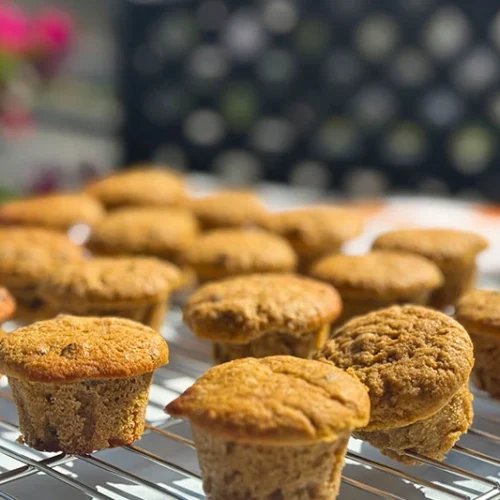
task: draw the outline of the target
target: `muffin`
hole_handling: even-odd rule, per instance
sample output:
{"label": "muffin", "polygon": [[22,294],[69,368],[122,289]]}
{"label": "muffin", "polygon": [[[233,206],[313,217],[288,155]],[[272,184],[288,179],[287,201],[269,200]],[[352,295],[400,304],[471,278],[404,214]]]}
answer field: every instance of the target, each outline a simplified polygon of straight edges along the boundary
{"label": "muffin", "polygon": [[432,292],[442,284],[443,278],[440,271],[435,264],[424,258],[416,255],[387,251],[373,251],[363,255],[350,255],[332,254],[318,260],[311,268],[309,274],[314,278],[329,283],[336,288],[342,297],[343,307],[342,314],[336,323],[340,324],[355,316],[395,304],[410,303],[424,305],[428,303]]}
{"label": "muffin", "polygon": [[207,230],[221,228],[238,228],[252,226],[256,226],[267,212],[257,195],[249,191],[222,191],[215,194],[199,198],[195,198],[188,200],[186,206],[191,210],[198,220],[202,230]]}
{"label": "muffin", "polygon": [[170,294],[175,287],[179,285],[181,278],[180,271],[175,266],[154,258],[140,257],[108,258],[104,257],[60,266],[41,284],[39,293],[43,300],[55,315],[59,313],[67,313],[80,316],[113,316],[129,318],[159,330],[165,315]]}
{"label": "muffin", "polygon": [[403,229],[389,232],[378,236],[373,245],[374,249],[403,251],[417,254],[432,260],[440,269],[444,277],[444,283],[432,294],[430,304],[434,307],[441,309],[455,304],[459,297],[473,287],[476,276],[476,256],[483,250],[487,248],[488,244],[484,238],[474,233],[448,229]]}
{"label": "muffin", "polygon": [[109,210],[127,207],[165,207],[179,205],[185,196],[185,189],[183,180],[179,175],[166,169],[142,168],[138,167],[117,172],[103,178],[95,180],[85,187],[85,192],[98,200]]}
{"label": "muffin", "polygon": [[204,285],[194,292],[186,302],[183,309],[183,320],[199,339],[211,339],[214,343],[214,358],[219,363],[239,358],[248,357],[262,358],[270,355],[285,354],[305,358],[309,357],[314,350],[322,346],[328,336],[331,322],[337,318],[341,311],[341,302],[338,293],[331,286],[311,279],[285,274],[256,274],[247,276],[235,277]]}
{"label": "muffin", "polygon": [[186,392],[166,406],[166,412],[175,417],[181,417],[190,420],[202,475],[204,492],[210,500],[239,499],[300,499],[329,500],[337,497],[347,444],[351,430],[364,426],[369,420],[369,399],[365,388],[352,377],[334,367],[331,363],[300,359],[288,356],[273,356],[261,359],[249,358],[233,361],[213,368],[203,375]]}
{"label": "muffin", "polygon": [[166,343],[158,333],[147,327],[126,319],[61,316],[54,319],[35,323],[0,338],[0,370],[7,375],[19,416],[20,429],[24,442],[37,450],[73,454],[87,454],[100,449],[125,445],[139,439],[143,433],[145,413],[153,370],[168,362],[168,349]]}
{"label": "muffin", "polygon": [[4,287],[0,286],[0,324],[6,321],[12,317],[14,313],[16,308],[16,304],[14,299],[7,289]]}
{"label": "muffin", "polygon": [[54,194],[25,199],[10,201],[0,205],[0,225],[17,225],[39,227],[61,231],[65,231],[76,224],[95,225],[104,215],[104,209],[100,203],[86,194],[67,193],[63,194]]}
{"label": "muffin", "polygon": [[468,331],[474,345],[475,363],[472,374],[472,380],[479,389],[486,391],[493,397],[500,399],[500,373],[498,368],[500,359],[500,291],[492,290],[473,290],[462,297],[456,305],[456,318]]}
{"label": "muffin", "polygon": [[27,322],[45,318],[47,314],[46,305],[41,298],[38,292],[39,286],[56,268],[66,263],[81,260],[82,250],[64,235],[54,231],[38,228],[0,228],[0,282],[7,287],[16,300],[17,306],[15,317],[18,321]]}
{"label": "muffin", "polygon": [[324,255],[335,252],[339,252],[343,243],[360,235],[363,227],[363,221],[358,211],[351,209],[333,206],[313,206],[279,213],[269,214],[262,222],[263,227],[287,239],[290,243],[300,258],[300,269],[305,272],[313,261]]}
{"label": "muffin", "polygon": [[228,229],[219,229],[203,233],[187,251],[184,255],[183,260],[196,273],[198,280],[202,283],[236,275],[271,272],[294,272],[296,265],[296,256],[293,250],[286,240],[270,233],[258,230]]}
{"label": "muffin", "polygon": [[371,416],[369,424],[355,435],[381,449],[381,452],[405,463],[418,464],[407,452],[420,454],[440,461],[472,422],[471,396],[467,387],[469,375],[474,361],[472,343],[465,329],[453,319],[437,311],[419,306],[408,305],[404,306],[394,306],[352,319],[343,325],[315,356],[316,359],[326,359],[360,380],[368,388],[371,401]]}

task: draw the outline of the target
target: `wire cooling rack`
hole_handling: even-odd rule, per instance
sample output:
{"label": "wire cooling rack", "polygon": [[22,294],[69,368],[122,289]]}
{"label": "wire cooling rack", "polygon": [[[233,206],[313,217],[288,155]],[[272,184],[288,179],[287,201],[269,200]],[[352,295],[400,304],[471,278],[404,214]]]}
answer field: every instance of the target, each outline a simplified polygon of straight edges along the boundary
{"label": "wire cooling rack", "polygon": [[[155,373],[147,415],[147,429],[142,439],[133,445],[98,452],[90,456],[78,457],[61,454],[48,454],[37,452],[15,441],[19,436],[16,411],[4,377],[0,393],[0,499],[67,499],[93,498],[101,500],[166,499],[198,500],[204,498],[195,452],[188,424],[180,420],[168,418],[162,410],[166,403],[192,384],[193,380],[210,366],[210,346],[197,340],[182,326],[180,311],[176,309],[170,312],[163,332],[170,346],[171,363]],[[369,446],[357,440],[351,439],[339,498],[357,500],[383,498],[392,500],[435,499],[464,499],[487,500],[500,499],[500,404],[489,399],[485,395],[475,394],[475,420],[471,430],[449,454],[444,464],[415,455],[421,467],[408,467],[386,458]]]}

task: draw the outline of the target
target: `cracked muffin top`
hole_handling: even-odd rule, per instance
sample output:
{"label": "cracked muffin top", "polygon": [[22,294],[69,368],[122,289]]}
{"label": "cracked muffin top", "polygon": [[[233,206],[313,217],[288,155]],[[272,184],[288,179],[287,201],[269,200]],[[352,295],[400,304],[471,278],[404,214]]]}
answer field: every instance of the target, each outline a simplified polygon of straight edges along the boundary
{"label": "cracked muffin top", "polygon": [[82,223],[92,226],[104,216],[104,209],[100,203],[86,194],[70,193],[62,193],[10,201],[0,206],[0,225],[20,225],[42,227],[58,230],[66,230],[75,224]]}
{"label": "cracked muffin top", "polygon": [[0,228],[0,277],[8,287],[11,281],[16,279],[29,280],[39,280],[45,278],[55,267],[64,263],[81,259],[82,250],[67,238],[64,234],[51,230],[39,228],[24,228],[11,227],[7,228]]}
{"label": "cracked muffin top", "polygon": [[439,268],[432,262],[418,255],[388,251],[373,251],[362,255],[347,255],[337,254],[326,256],[315,263],[310,270],[310,275],[314,278],[328,282],[338,289],[343,296],[358,297],[392,298],[396,299],[413,296],[422,292],[433,290],[442,284],[443,278]]}
{"label": "cracked muffin top", "polygon": [[0,322],[4,322],[12,316],[16,308],[16,304],[14,299],[9,292],[5,287],[0,286]]}
{"label": "cracked muffin top", "polygon": [[184,182],[179,175],[166,169],[142,168],[138,167],[124,170],[94,181],[85,187],[85,192],[97,199],[108,209],[115,209],[130,206],[170,206],[177,205],[184,199],[185,193]]}
{"label": "cracked muffin top", "polygon": [[181,253],[185,251],[195,240],[198,233],[198,225],[192,214],[182,209],[174,208],[131,208],[116,211],[110,214],[94,227],[88,243],[89,248],[96,253],[106,255],[149,255],[176,261]]}
{"label": "cracked muffin top", "polygon": [[233,227],[233,228],[249,226],[257,224],[266,213],[264,206],[256,194],[250,191],[222,191],[200,198],[192,198],[186,202],[187,208],[192,211],[197,218],[203,230]]}
{"label": "cracked muffin top", "polygon": [[168,346],[159,333],[148,327],[130,320],[121,318],[101,318],[60,315],[53,319],[34,323],[0,338],[0,371],[10,377],[37,382],[54,382],[67,383],[90,379],[109,379],[130,377],[152,372],[160,366],[168,362]]}
{"label": "cracked muffin top", "polygon": [[487,335],[500,335],[500,291],[496,290],[482,290],[478,289],[465,294],[456,305],[455,312],[456,319],[471,333]]}
{"label": "cracked muffin top", "polygon": [[58,267],[41,285],[40,294],[49,303],[63,304],[85,302],[111,302],[151,300],[153,298],[167,297],[173,289],[179,285],[181,281],[180,270],[175,266],[159,259],[143,257],[123,258],[97,258]]}
{"label": "cracked muffin top", "polygon": [[344,242],[360,235],[363,228],[363,220],[359,212],[353,209],[336,206],[323,206],[316,206],[270,214],[264,220],[261,226],[287,239],[299,255],[307,257],[322,253],[330,249],[335,250]]}
{"label": "cracked muffin top", "polygon": [[277,445],[281,446],[320,441],[333,441],[341,434],[363,426],[368,422],[370,405],[366,389],[358,381],[330,363],[301,359],[289,356],[274,356],[260,359],[246,358],[226,363],[212,368],[198,379],[195,384],[167,406],[165,411],[173,416],[186,418],[194,425],[222,438],[243,442]]}
{"label": "cracked muffin top", "polygon": [[335,331],[332,338],[313,356],[317,359],[326,359],[357,378],[368,387],[371,403],[371,420],[365,430],[378,430],[405,426],[430,416],[440,410],[467,381],[473,365],[473,349],[469,335],[459,323],[442,313],[424,307],[407,305],[390,307],[352,319]]}
{"label": "cracked muffin top", "polygon": [[202,234],[183,256],[184,262],[195,269],[196,273],[201,280],[208,280],[221,278],[231,275],[245,274],[263,272],[291,272],[295,270],[297,259],[295,253],[287,241],[274,234],[258,230],[228,229],[218,229]]}
{"label": "cracked muffin top", "polygon": [[263,335],[271,333],[287,333],[293,335],[309,334],[327,325],[337,318],[341,311],[341,300],[335,289],[329,285],[308,278],[287,274],[257,274],[226,279],[202,286],[192,294],[184,306],[183,313],[183,320],[198,337],[221,342],[248,342]]}
{"label": "cracked muffin top", "polygon": [[481,236],[472,232],[449,229],[425,228],[416,228],[412,229],[404,229],[391,231],[378,236],[374,241],[373,248],[377,249],[403,251],[419,254],[436,262],[442,262],[466,259],[475,257],[477,254],[488,247],[488,242]]}

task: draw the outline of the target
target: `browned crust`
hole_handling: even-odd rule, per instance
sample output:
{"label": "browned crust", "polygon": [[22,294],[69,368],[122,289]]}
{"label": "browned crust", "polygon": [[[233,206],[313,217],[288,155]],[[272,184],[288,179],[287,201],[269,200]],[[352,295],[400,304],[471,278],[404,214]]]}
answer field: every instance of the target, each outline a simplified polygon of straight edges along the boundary
{"label": "browned crust", "polygon": [[395,298],[406,297],[432,290],[442,285],[443,277],[438,267],[430,261],[417,255],[387,251],[373,251],[363,255],[350,255],[334,254],[322,258],[313,265],[310,271],[312,277],[329,283],[336,287],[343,296],[386,298]]}
{"label": "browned crust", "polygon": [[341,313],[341,300],[335,289],[329,285],[307,278],[286,274],[256,274],[231,278],[202,286],[187,301],[183,310],[185,322],[199,338],[210,339],[221,342],[247,342],[265,334],[276,332],[298,335],[317,330],[333,321]]}
{"label": "browned crust", "polygon": [[5,287],[0,286],[0,322],[6,321],[8,319],[12,316],[16,309],[16,305],[15,300],[9,292]]}
{"label": "browned crust", "polygon": [[150,328],[130,320],[119,318],[98,318],[61,315],[53,319],[37,322],[19,329],[5,337],[0,338],[0,372],[12,377],[35,382],[56,382],[67,383],[90,379],[103,379],[124,378],[152,372],[160,366],[168,362],[168,347],[160,334]]}
{"label": "browned crust", "polygon": [[485,335],[500,335],[500,291],[496,290],[484,290],[478,289],[470,292],[463,296],[456,305],[455,314],[457,320],[471,333]]}
{"label": "browned crust", "polygon": [[274,444],[282,446],[318,441],[333,441],[342,433],[365,425],[369,418],[369,399],[365,388],[356,380],[327,362],[320,362],[287,356],[274,356],[260,359],[247,358],[226,363],[213,368],[198,379],[196,383],[166,407],[166,412],[173,416],[187,418],[194,425],[222,438],[243,442]]}

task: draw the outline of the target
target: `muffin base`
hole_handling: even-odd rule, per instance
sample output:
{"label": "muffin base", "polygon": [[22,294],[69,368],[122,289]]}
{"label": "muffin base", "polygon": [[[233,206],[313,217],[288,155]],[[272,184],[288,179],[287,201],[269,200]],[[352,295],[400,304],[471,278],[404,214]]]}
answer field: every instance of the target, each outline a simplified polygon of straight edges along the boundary
{"label": "muffin base", "polygon": [[500,339],[496,336],[479,335],[472,333],[470,335],[474,345],[475,364],[472,372],[471,379],[476,387],[489,393],[494,398],[500,399],[500,373],[498,369],[498,365],[500,358]]}
{"label": "muffin base", "polygon": [[444,277],[444,284],[432,293],[429,304],[436,309],[442,309],[455,304],[462,295],[473,288],[476,280],[477,272],[477,268],[474,260],[457,263],[451,263],[443,265],[436,263],[439,267]]}
{"label": "muffin base", "polygon": [[292,335],[285,333],[271,333],[258,338],[248,343],[214,343],[213,352],[214,360],[218,363],[222,363],[237,359],[248,357],[261,358],[273,355],[289,355],[301,358],[309,358],[315,350],[319,349],[327,339],[329,331],[329,325],[317,331],[310,333],[305,333],[299,336]]}
{"label": "muffin base", "polygon": [[443,460],[445,455],[453,446],[463,433],[467,431],[473,420],[472,395],[466,386],[456,393],[448,404],[432,416],[405,427],[371,432],[361,431],[356,432],[356,437],[365,440],[378,449],[384,454],[398,461],[411,465],[422,465],[422,463],[407,456],[405,452],[411,452],[437,460]]}
{"label": "muffin base", "polygon": [[337,497],[348,439],[347,435],[340,436],[336,441],[327,443],[321,442],[307,445],[285,446],[269,446],[238,443],[217,438],[198,428],[193,427],[193,434],[201,470],[204,490],[209,500],[331,500]]}
{"label": "muffin base", "polygon": [[91,453],[96,450],[120,446],[134,442],[141,437],[144,429],[145,414],[152,374],[147,374],[121,379],[99,380],[87,380],[68,384],[32,382],[9,377],[9,382],[18,411],[22,440],[28,445],[40,451],[61,452],[81,455]]}

